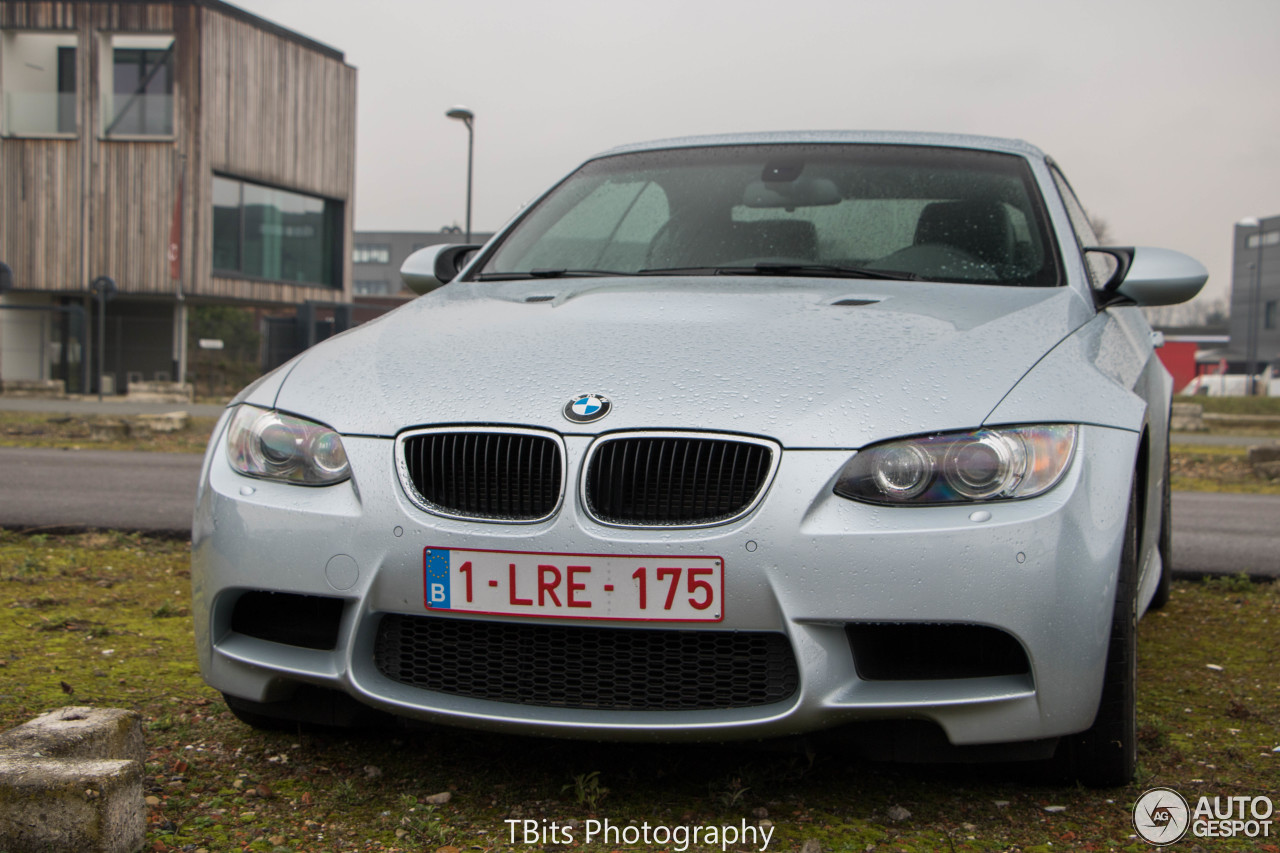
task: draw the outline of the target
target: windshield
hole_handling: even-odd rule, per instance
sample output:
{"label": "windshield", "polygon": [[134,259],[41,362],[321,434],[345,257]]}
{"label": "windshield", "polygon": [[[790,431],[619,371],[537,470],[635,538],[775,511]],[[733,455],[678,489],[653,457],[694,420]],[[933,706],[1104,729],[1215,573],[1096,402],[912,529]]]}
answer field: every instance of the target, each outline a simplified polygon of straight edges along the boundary
{"label": "windshield", "polygon": [[1060,280],[1038,193],[1026,161],[1013,155],[963,149],[865,144],[727,146],[675,149],[616,155],[591,161],[567,178],[519,221],[472,277],[480,279],[581,274],[859,274],[875,277],[1035,286],[1056,286]]}

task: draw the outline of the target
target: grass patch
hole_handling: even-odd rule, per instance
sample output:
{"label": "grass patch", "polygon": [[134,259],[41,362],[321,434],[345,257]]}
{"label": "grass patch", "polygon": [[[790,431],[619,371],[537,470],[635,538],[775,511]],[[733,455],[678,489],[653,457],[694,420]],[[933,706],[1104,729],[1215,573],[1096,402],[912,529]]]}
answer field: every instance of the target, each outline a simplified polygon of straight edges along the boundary
{"label": "grass patch", "polygon": [[1174,402],[1192,402],[1203,406],[1204,414],[1257,415],[1280,416],[1280,397],[1211,396],[1175,397]]}
{"label": "grass patch", "polygon": [[102,416],[84,417],[80,416],[11,411],[0,411],[0,447],[32,447],[66,449],[120,450],[170,452],[203,453],[217,420],[215,417],[192,417],[186,430],[172,433],[153,433],[145,436],[127,435],[107,440],[94,440],[91,427],[95,420],[104,420]]}
{"label": "grass patch", "polygon": [[[793,851],[812,838],[825,850],[958,851],[1150,850],[1133,835],[1129,807],[1146,788],[1164,784],[1188,796],[1273,794],[1280,765],[1280,700],[1273,661],[1280,659],[1280,585],[1257,585],[1233,577],[1208,583],[1177,583],[1169,607],[1143,621],[1140,633],[1140,776],[1127,788],[1103,791],[1033,784],[1008,767],[927,767],[867,763],[820,744],[808,752],[767,750],[751,746],[597,745],[437,729],[353,733],[259,732],[236,721],[197,674],[187,604],[187,543],[128,535],[26,536],[0,532],[0,725],[9,727],[55,707],[80,704],[133,708],[144,714],[147,738],[148,850],[353,851],[676,849],[673,845],[582,844],[587,820],[674,826],[774,825],[769,851]],[[508,820],[529,821],[544,834],[553,822],[572,831],[573,844],[542,835],[538,843],[512,842]],[[1276,838],[1204,844],[1211,849],[1275,851]],[[760,845],[738,844],[728,849],[758,850]]]}

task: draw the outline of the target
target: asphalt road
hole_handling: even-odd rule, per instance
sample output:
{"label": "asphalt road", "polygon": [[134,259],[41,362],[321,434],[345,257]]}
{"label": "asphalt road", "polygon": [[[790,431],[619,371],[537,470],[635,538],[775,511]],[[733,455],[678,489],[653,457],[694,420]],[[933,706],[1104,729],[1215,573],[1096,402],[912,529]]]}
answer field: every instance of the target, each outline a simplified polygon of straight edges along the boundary
{"label": "asphalt road", "polygon": [[77,451],[53,449],[0,448],[0,526],[11,528],[32,528],[74,526],[156,531],[190,531],[201,458],[195,454],[118,451]]}
{"label": "asphalt road", "polygon": [[1219,493],[1175,492],[1173,503],[1174,555],[1175,574],[1236,573],[1280,577],[1280,496]]}
{"label": "asphalt road", "polygon": [[[140,452],[0,448],[0,526],[11,528],[75,526],[155,531],[189,531],[200,464],[199,455]],[[1177,575],[1250,573],[1280,577],[1280,496],[1176,492],[1174,496],[1174,564]]]}

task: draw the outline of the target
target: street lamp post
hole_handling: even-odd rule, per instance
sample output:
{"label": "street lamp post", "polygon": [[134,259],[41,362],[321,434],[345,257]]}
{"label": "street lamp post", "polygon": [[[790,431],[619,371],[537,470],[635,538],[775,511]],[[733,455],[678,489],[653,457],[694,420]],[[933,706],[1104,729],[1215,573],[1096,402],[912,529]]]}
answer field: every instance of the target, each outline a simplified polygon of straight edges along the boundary
{"label": "street lamp post", "polygon": [[[1255,380],[1257,365],[1260,332],[1258,328],[1259,321],[1262,277],[1263,239],[1264,234],[1262,221],[1253,217],[1249,217],[1237,223],[1242,227],[1254,229],[1257,253],[1255,262],[1250,265],[1253,272],[1253,288],[1250,301],[1250,308],[1246,338],[1246,394],[1250,396],[1256,393]],[[1248,237],[1246,237],[1246,249],[1248,244]]]}
{"label": "street lamp post", "polygon": [[452,119],[461,120],[466,126],[468,133],[467,190],[466,207],[466,227],[465,243],[471,243],[472,176],[473,172],[474,128],[474,114],[472,110],[462,106],[456,106],[447,111],[446,116]]}

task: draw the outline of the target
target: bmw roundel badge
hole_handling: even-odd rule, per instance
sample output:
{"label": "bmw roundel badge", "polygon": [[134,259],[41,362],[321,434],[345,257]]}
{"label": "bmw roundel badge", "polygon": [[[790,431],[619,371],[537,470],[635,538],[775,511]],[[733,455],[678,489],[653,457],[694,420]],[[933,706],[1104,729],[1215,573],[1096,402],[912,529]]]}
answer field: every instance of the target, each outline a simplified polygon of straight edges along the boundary
{"label": "bmw roundel badge", "polygon": [[585,423],[598,420],[606,416],[611,411],[611,402],[605,397],[598,394],[584,394],[571,399],[563,408],[563,416],[570,421],[577,423]]}

